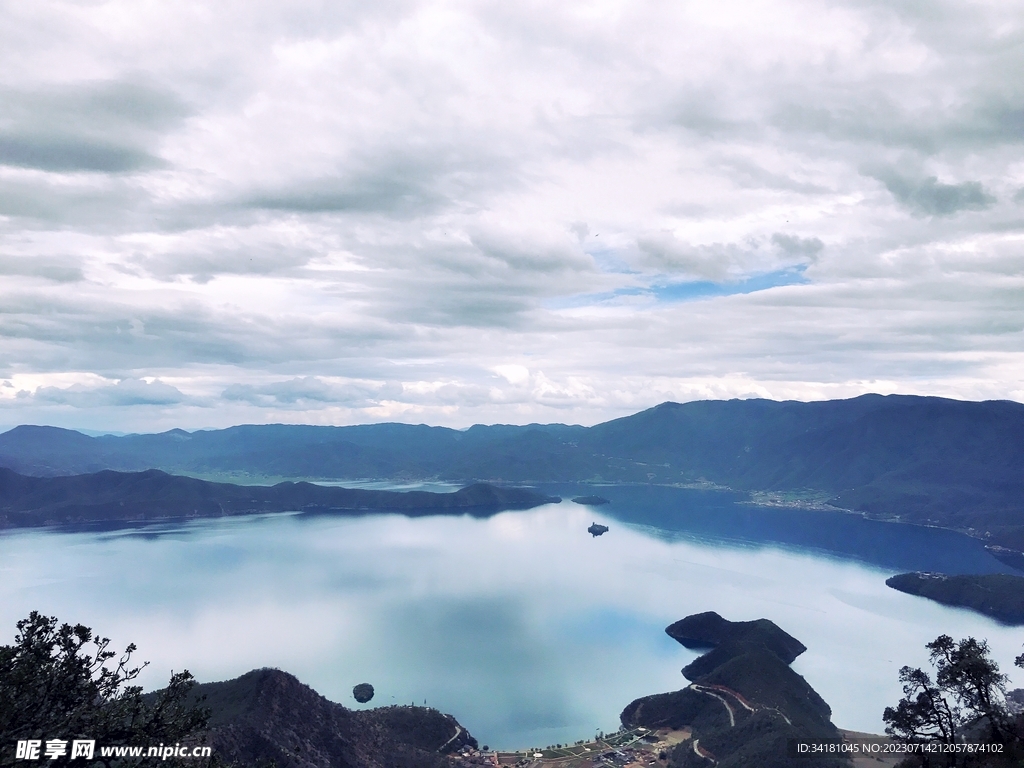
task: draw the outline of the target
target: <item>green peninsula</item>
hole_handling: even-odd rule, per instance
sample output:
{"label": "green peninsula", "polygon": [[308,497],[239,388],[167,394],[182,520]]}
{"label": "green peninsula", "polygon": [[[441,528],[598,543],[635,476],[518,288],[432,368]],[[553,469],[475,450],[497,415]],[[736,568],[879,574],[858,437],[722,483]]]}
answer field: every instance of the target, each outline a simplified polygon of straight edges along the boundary
{"label": "green peninsula", "polygon": [[271,486],[243,486],[172,475],[153,469],[140,472],[118,472],[107,470],[90,474],[50,477],[25,476],[0,467],[0,529],[91,524],[124,524],[179,519],[296,511],[308,513],[353,515],[377,512],[394,512],[410,516],[434,514],[475,514],[484,516],[508,509],[526,509],[560,501],[560,497],[550,497],[527,489],[475,483],[450,493],[419,491],[404,492],[323,486],[307,482],[284,482]]}
{"label": "green peninsula", "polygon": [[886,583],[889,587],[905,593],[924,597],[945,605],[970,609],[1008,625],[1015,626],[1024,625],[1024,577],[1004,574],[969,575],[952,575],[915,572],[899,574],[888,579]]}

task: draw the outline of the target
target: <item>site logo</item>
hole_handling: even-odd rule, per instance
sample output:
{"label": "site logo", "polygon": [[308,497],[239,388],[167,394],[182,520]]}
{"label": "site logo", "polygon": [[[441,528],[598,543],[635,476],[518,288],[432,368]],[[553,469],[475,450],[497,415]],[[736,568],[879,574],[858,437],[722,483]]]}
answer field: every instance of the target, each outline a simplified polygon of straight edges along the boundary
{"label": "site logo", "polygon": [[[43,745],[43,740],[18,740],[16,748],[16,759],[23,760],[41,760],[40,751]],[[80,758],[93,759],[95,749],[95,740],[72,740],[70,759]],[[67,740],[54,739],[45,741],[45,758],[52,760],[68,755],[68,744]]]}
{"label": "site logo", "polygon": [[[60,739],[20,740],[16,743],[15,760],[55,760],[62,757],[67,757],[71,760],[82,758],[92,760],[97,751],[95,740],[74,740],[70,742],[70,754],[68,741]],[[171,757],[180,758],[203,758],[211,756],[211,746],[163,745],[155,746],[100,746],[98,751],[101,758],[121,757],[154,757],[166,760]]]}

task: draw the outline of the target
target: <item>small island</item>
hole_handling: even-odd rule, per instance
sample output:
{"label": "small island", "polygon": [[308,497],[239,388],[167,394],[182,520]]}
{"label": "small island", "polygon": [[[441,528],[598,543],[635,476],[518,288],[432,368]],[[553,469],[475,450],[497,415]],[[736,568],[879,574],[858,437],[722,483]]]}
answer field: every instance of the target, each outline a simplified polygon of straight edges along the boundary
{"label": "small island", "polygon": [[593,495],[589,495],[587,496],[582,496],[571,499],[573,502],[579,504],[593,506],[607,504],[611,501],[601,496]]}
{"label": "small island", "polygon": [[899,574],[886,580],[887,586],[908,594],[924,597],[944,605],[969,609],[1011,626],[1024,626],[1024,577],[1004,574],[968,575],[950,575],[937,573],[914,572]]}

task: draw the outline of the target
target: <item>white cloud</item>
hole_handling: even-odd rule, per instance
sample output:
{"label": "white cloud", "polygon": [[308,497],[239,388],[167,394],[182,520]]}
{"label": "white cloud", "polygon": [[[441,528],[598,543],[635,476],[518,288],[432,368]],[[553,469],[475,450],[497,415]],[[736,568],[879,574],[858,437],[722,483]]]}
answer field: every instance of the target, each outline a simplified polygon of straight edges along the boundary
{"label": "white cloud", "polygon": [[1024,388],[1024,253],[1020,117],[1024,112],[1020,4],[827,2],[787,0],[703,4],[617,2],[547,5],[409,0],[379,3],[223,2],[153,6],[114,0],[94,5],[44,0],[0,6],[0,368],[4,419],[109,429],[217,426],[240,421],[348,422],[395,418],[463,425],[481,421],[599,421],[668,399],[739,396],[814,398],[892,391],[1019,399]]}
{"label": "white cloud", "polygon": [[27,389],[18,390],[16,397],[20,400],[31,400],[34,405],[49,406],[68,406],[85,409],[114,406],[120,407],[143,406],[165,406],[183,403],[188,399],[176,388],[158,380],[149,381],[134,379],[123,379],[111,384],[93,385],[77,383],[66,387],[54,386],[40,386],[31,391]]}
{"label": "white cloud", "polygon": [[495,365],[493,369],[496,373],[504,378],[511,384],[520,384],[529,380],[530,372],[528,368],[524,366],[516,364]]}

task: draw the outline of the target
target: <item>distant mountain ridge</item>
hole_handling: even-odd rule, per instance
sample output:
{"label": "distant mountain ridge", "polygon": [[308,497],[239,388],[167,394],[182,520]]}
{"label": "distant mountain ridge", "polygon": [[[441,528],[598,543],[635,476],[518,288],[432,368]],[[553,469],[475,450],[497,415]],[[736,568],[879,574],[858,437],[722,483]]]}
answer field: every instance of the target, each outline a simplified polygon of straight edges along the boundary
{"label": "distant mountain ridge", "polygon": [[153,468],[184,474],[267,477],[352,479],[357,478],[480,480],[512,482],[581,481],[688,483],[703,481],[746,491],[815,491],[827,495],[833,505],[880,517],[964,530],[1011,549],[1024,551],[1024,404],[1007,401],[968,402],[929,397],[865,395],[854,399],[814,402],[742,400],[669,403],[589,428],[563,425],[475,426],[464,431],[420,425],[384,424],[343,427],[264,425],[188,433],[177,429],[162,434],[90,437],[59,428],[22,426],[0,435],[0,465],[29,475],[64,475],[109,469],[135,471]]}

